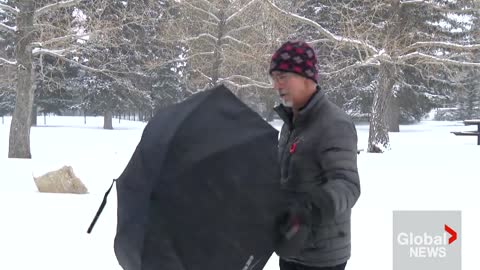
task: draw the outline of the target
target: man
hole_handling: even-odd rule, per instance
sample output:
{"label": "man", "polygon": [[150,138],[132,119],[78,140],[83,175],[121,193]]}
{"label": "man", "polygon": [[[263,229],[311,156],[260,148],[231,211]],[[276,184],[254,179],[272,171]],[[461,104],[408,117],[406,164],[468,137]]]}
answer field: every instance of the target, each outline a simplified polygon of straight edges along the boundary
{"label": "man", "polygon": [[281,98],[282,104],[274,108],[284,122],[279,138],[279,154],[281,169],[281,185],[290,195],[286,213],[279,220],[279,242],[276,251],[280,258],[280,270],[344,270],[350,256],[351,248],[351,232],[350,227],[351,209],[355,204],[360,194],[360,186],[357,168],[357,136],[354,124],[345,112],[328,100],[324,93],[317,84],[318,80],[317,61],[314,50],[304,42],[297,41],[284,43],[273,55],[269,72],[274,86]]}

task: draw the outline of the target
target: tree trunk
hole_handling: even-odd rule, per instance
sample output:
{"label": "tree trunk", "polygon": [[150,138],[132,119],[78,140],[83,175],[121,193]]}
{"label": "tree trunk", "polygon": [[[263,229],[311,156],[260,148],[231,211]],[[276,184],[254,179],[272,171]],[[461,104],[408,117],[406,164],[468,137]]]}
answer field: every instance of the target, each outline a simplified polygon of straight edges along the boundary
{"label": "tree trunk", "polygon": [[388,106],[392,97],[392,90],[394,83],[394,65],[387,63],[381,63],[380,70],[378,87],[375,92],[370,120],[369,138],[367,151],[371,153],[381,153],[390,148],[388,131],[385,114],[386,115]]}
{"label": "tree trunk", "polygon": [[38,109],[39,108],[35,105],[32,106],[31,123],[32,128],[33,126],[37,126],[37,121]]}
{"label": "tree trunk", "polygon": [[32,48],[31,44],[34,32],[33,25],[34,0],[23,0],[17,2],[17,7],[22,11],[18,13],[16,19],[17,28],[16,37],[16,48],[15,50],[17,65],[16,101],[10,129],[9,142],[9,149],[8,158],[31,158],[30,143],[30,129],[32,109],[34,94],[32,85],[33,79],[32,54]]}
{"label": "tree trunk", "polygon": [[474,118],[475,114],[475,104],[477,99],[476,95],[478,90],[474,88],[472,88],[467,90],[467,101],[466,118],[470,119]]}
{"label": "tree trunk", "polygon": [[112,130],[113,128],[112,121],[113,123],[113,115],[111,111],[105,111],[104,114],[104,129],[107,129]]}
{"label": "tree trunk", "polygon": [[387,116],[388,130],[390,132],[400,132],[400,107],[398,103],[398,99],[396,97],[392,97],[390,101],[389,105],[387,109],[388,111],[386,116]]}
{"label": "tree trunk", "polygon": [[219,80],[221,75],[220,71],[222,64],[223,60],[222,45],[225,32],[225,17],[223,9],[220,12],[220,20],[221,20],[218,25],[217,41],[215,45],[214,54],[214,59],[212,69],[213,72],[212,77],[212,82],[210,82],[214,85],[217,85],[218,81]]}
{"label": "tree trunk", "polygon": [[273,99],[273,98],[268,97],[266,101],[267,112],[266,121],[269,122],[273,121],[275,113],[274,109],[275,103]]}

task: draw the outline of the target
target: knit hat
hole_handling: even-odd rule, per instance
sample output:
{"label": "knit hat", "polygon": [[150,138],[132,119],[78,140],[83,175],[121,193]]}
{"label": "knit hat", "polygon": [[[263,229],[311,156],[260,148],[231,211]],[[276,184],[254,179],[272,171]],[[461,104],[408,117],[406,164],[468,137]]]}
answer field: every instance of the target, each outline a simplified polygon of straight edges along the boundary
{"label": "knit hat", "polygon": [[290,72],[295,73],[312,80],[318,83],[318,79],[317,60],[314,50],[307,43],[300,41],[289,41],[285,43],[273,54],[269,71],[270,75],[273,71],[277,71]]}

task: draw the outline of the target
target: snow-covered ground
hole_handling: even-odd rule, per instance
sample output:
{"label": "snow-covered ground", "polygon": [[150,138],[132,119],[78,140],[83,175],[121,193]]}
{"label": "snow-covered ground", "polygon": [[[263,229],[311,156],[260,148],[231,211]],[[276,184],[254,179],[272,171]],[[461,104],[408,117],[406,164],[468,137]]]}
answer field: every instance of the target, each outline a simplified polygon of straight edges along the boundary
{"label": "snow-covered ground", "polygon": [[[9,118],[0,126],[0,269],[16,270],[37,269],[60,270],[92,270],[97,269],[120,270],[113,252],[113,242],[116,218],[116,194],[114,188],[110,195],[108,203],[92,234],[87,235],[86,231],[111,181],[121,174],[139,141],[145,123],[114,120],[114,130],[102,130],[103,118],[88,118],[85,125],[83,117],[47,117],[45,126],[43,117],[38,117],[39,126],[31,129],[32,160],[10,160],[6,158],[8,150]],[[401,126],[401,132],[391,134],[392,151],[382,154],[370,154],[363,151],[358,157],[362,194],[353,212],[352,231],[352,257],[346,269],[362,269],[385,270],[392,269],[392,210],[462,210],[462,270],[478,269],[476,243],[480,242],[480,218],[479,211],[480,205],[478,168],[480,153],[480,146],[476,146],[476,137],[456,137],[449,131],[474,129],[459,122],[445,122],[425,121],[417,125]],[[64,165],[71,165],[78,177],[86,184],[90,193],[86,195],[42,194],[37,192],[32,177],[59,168]],[[367,149],[368,125],[358,125],[359,148]],[[277,270],[278,259],[274,254],[265,269]],[[274,121],[273,126],[279,128],[280,123]]]}

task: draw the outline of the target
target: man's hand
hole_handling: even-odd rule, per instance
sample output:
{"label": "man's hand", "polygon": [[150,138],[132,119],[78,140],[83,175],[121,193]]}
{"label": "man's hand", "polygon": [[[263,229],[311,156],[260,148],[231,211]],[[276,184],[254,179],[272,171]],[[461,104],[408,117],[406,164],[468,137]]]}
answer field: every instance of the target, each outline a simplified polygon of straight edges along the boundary
{"label": "man's hand", "polygon": [[302,248],[303,248],[308,237],[311,225],[311,215],[309,209],[304,205],[297,203],[293,203],[277,218],[277,234],[278,232],[277,240],[276,253],[281,257],[293,256],[299,253]]}

